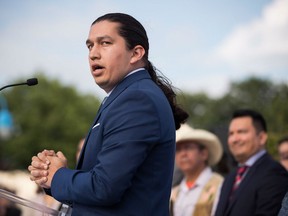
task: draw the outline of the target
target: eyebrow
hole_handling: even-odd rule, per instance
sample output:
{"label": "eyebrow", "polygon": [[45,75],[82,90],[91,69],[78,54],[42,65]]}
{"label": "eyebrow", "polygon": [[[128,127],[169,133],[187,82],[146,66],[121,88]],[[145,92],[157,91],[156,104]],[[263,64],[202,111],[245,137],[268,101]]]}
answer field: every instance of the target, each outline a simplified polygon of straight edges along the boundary
{"label": "eyebrow", "polygon": [[[107,35],[103,35],[105,36],[96,37],[96,41],[98,42],[104,40],[104,39],[108,39],[112,40],[112,37],[111,37]],[[88,39],[86,41],[86,45],[89,44],[93,43],[92,40]]]}

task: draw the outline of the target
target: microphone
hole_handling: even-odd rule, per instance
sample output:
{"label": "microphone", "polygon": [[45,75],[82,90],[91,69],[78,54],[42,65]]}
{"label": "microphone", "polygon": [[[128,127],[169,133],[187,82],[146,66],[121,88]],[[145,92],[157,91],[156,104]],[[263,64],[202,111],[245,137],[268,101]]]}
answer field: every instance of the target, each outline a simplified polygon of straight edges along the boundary
{"label": "microphone", "polygon": [[9,87],[22,85],[26,85],[30,86],[37,85],[38,83],[38,82],[37,78],[30,78],[32,79],[27,79],[27,81],[23,83],[12,84],[4,86],[1,88],[0,87],[0,91],[1,91],[6,88]]}

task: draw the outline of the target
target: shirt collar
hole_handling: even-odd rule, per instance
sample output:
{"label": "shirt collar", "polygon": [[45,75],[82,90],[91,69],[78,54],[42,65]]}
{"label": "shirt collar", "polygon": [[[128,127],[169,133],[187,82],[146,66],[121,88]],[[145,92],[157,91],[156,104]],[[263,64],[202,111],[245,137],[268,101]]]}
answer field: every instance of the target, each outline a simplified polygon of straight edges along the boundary
{"label": "shirt collar", "polygon": [[145,69],[146,68],[139,68],[137,69],[136,69],[128,73],[124,78],[124,79],[129,76],[135,73]]}
{"label": "shirt collar", "polygon": [[212,169],[210,167],[206,167],[201,173],[197,179],[196,178],[195,185],[204,185],[204,182],[206,182],[206,179],[209,178],[210,178],[210,176],[212,173]]}
{"label": "shirt collar", "polygon": [[[146,69],[144,68],[139,68],[137,69],[136,69],[128,73],[124,78],[124,79],[133,74],[140,71]],[[117,85],[109,92],[108,92],[106,97],[108,97],[110,95]]]}
{"label": "shirt collar", "polygon": [[[207,182],[207,178],[209,179],[212,173],[212,169],[210,167],[206,167],[200,174],[196,180],[193,188],[196,186],[200,186],[205,184]],[[186,178],[185,178],[181,181],[180,186],[179,184],[181,190],[187,191],[188,189],[186,183]]]}
{"label": "shirt collar", "polygon": [[[249,158],[245,163],[245,165],[249,166],[250,167],[262,156],[267,152],[265,151],[267,150],[263,149],[261,150]],[[244,164],[240,164],[238,165],[242,165]]]}

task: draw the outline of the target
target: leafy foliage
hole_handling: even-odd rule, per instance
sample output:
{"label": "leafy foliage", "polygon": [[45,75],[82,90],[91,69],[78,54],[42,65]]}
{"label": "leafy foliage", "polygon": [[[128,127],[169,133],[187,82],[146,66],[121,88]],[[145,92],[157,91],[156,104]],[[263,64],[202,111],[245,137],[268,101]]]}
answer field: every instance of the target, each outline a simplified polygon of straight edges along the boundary
{"label": "leafy foliage", "polygon": [[52,149],[56,151],[62,151],[68,159],[70,168],[75,166],[75,157],[77,145],[79,140],[86,135],[99,107],[99,100],[95,97],[91,95],[80,95],[73,87],[61,85],[57,80],[50,80],[42,74],[35,74],[39,81],[38,85],[34,87],[17,87],[5,90],[4,96],[9,104],[9,109],[13,115],[15,127],[14,136],[8,140],[1,140],[1,159],[10,164],[9,168],[27,168],[31,161],[31,157],[44,149]]}
{"label": "leafy foliage", "polygon": [[194,94],[189,94],[185,93],[179,96],[178,101],[188,112],[190,116],[188,123],[195,128],[201,128],[209,130],[215,133],[219,137],[223,144],[224,148],[230,159],[232,158],[228,151],[227,144],[227,131],[230,118],[234,110],[241,108],[249,108],[257,110],[264,115],[268,126],[268,131],[269,137],[267,147],[268,151],[277,159],[277,152],[276,143],[282,136],[287,135],[288,121],[288,111],[287,107],[288,95],[288,85],[284,83],[276,84],[268,80],[262,79],[255,77],[251,77],[243,81],[231,83],[229,91],[222,97],[217,99],[213,98],[209,98],[206,94],[202,93]]}
{"label": "leafy foliage", "polygon": [[[100,104],[98,99],[93,95],[81,95],[72,86],[64,86],[56,80],[51,80],[40,73],[35,75],[39,81],[39,85],[35,87],[16,87],[2,91],[0,96],[4,96],[9,104],[9,109],[13,116],[16,127],[14,132],[14,136],[8,140],[0,140],[0,154],[2,161],[6,161],[10,164],[9,168],[26,169],[31,161],[31,157],[44,149],[53,149],[56,151],[61,150],[68,159],[70,168],[75,167],[75,156],[77,145],[79,140],[86,135],[93,120]],[[266,119],[268,126],[269,138],[267,147],[269,152],[276,157],[276,143],[282,136],[287,135],[288,121],[288,111],[287,107],[288,95],[288,87],[286,83],[275,84],[268,80],[262,79],[255,77],[251,77],[243,81],[231,83],[230,87],[227,93],[219,99],[211,98],[204,93],[198,93],[194,94],[186,93],[182,93],[178,95],[178,101],[190,116],[187,122],[195,128],[201,128],[209,130],[215,133],[220,139],[226,152],[218,169],[219,172],[226,173],[233,164],[233,159],[229,153],[227,146],[227,130],[231,115],[234,110],[240,108],[251,108],[260,111]]]}

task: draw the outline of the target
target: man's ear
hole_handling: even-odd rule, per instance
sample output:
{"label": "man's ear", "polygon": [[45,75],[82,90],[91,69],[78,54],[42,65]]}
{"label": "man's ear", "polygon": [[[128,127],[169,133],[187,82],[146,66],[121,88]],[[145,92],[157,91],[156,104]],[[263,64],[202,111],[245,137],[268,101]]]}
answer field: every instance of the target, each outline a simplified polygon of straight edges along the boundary
{"label": "man's ear", "polygon": [[140,45],[138,45],[133,48],[132,56],[130,62],[132,64],[134,64],[142,60],[142,59],[145,54],[145,49]]}
{"label": "man's ear", "polygon": [[265,146],[264,145],[266,144],[268,137],[267,133],[262,131],[259,133],[259,134],[261,145]]}

